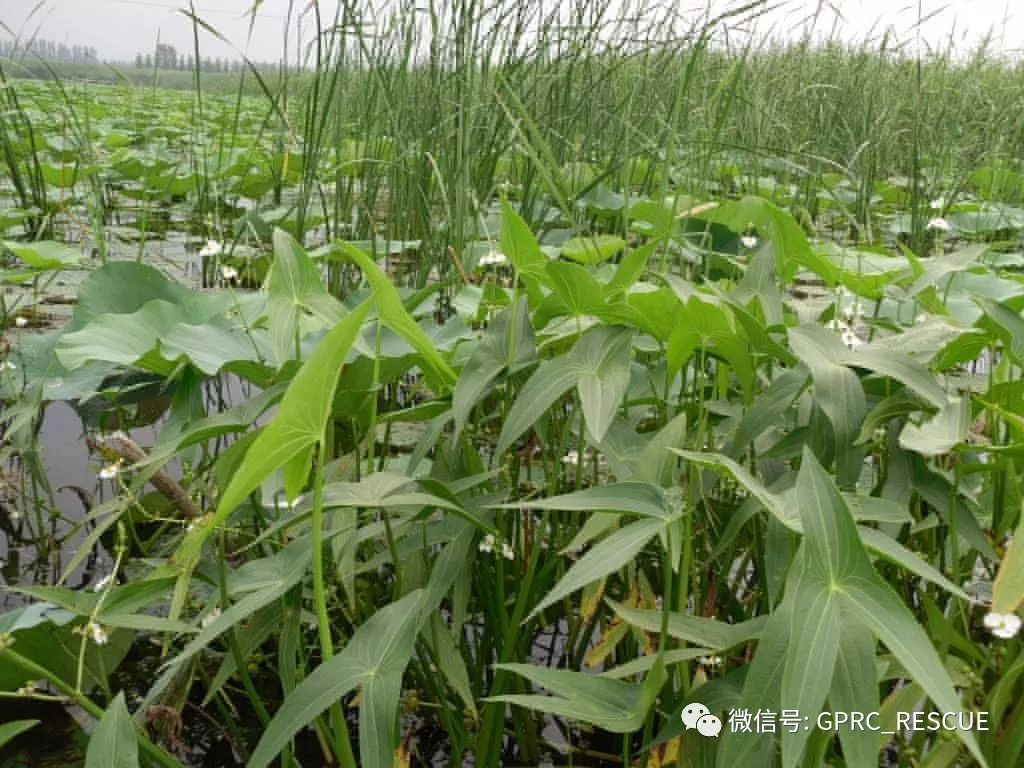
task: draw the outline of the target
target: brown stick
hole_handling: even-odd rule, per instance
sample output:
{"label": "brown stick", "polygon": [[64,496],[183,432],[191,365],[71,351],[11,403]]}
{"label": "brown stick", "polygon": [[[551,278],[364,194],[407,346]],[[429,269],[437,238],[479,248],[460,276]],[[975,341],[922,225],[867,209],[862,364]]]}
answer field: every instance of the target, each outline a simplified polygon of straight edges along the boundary
{"label": "brown stick", "polygon": [[453,260],[463,280],[466,285],[473,283],[473,282],[466,273],[464,266],[460,257],[456,250],[449,244],[448,249],[449,253]]}
{"label": "brown stick", "polygon": [[[202,511],[195,503],[183,486],[162,469],[158,469],[148,480],[156,488],[186,517],[192,519],[202,517]],[[126,434],[118,432],[97,441],[87,438],[87,442],[92,449],[100,453],[111,454],[134,464],[144,462],[149,458],[146,452]]]}

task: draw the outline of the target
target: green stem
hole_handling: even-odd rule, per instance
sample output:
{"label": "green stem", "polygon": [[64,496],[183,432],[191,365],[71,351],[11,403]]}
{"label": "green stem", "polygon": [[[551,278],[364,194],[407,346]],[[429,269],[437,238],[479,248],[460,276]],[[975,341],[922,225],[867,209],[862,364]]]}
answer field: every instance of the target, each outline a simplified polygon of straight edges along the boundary
{"label": "green stem", "polygon": [[[6,655],[10,661],[30,674],[33,679],[44,679],[94,718],[99,719],[104,715],[104,710],[83,694],[48,670],[25,657],[9,647],[0,650],[0,656]],[[149,740],[147,736],[136,726],[136,732],[141,750],[153,761],[167,768],[182,768],[181,764],[172,756]]]}
{"label": "green stem", "polygon": [[[234,660],[239,677],[254,709],[262,725],[266,726],[270,721],[270,716],[261,699],[250,674],[238,639],[236,627],[232,627],[227,634],[227,639],[230,652]],[[219,559],[220,593],[220,604],[223,610],[227,610],[229,606],[227,586],[227,570],[226,557],[222,555]],[[220,536],[220,545],[222,553],[226,553],[226,533],[222,530]]]}
{"label": "green stem", "polygon": [[[324,664],[333,657],[334,651],[326,593],[323,556],[324,541],[323,536],[323,488],[325,481],[324,470],[325,447],[323,437],[318,444],[314,484],[314,500],[311,525],[312,529],[312,560],[314,600],[322,658]],[[356,768],[357,764],[352,749],[345,720],[339,702],[331,707],[335,753],[344,768]]]}

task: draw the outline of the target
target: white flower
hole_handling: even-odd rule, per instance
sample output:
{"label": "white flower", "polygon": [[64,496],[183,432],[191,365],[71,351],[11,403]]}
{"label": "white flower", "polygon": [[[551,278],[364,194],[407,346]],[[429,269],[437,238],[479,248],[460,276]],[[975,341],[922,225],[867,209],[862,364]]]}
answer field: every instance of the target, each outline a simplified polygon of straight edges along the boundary
{"label": "white flower", "polygon": [[496,542],[495,538],[493,534],[486,534],[485,536],[478,546],[478,551],[485,553],[492,553],[494,550]]}
{"label": "white flower", "polygon": [[213,257],[218,255],[223,252],[223,247],[219,242],[212,240],[208,240],[205,246],[200,249],[198,255],[201,257]]}
{"label": "white flower", "polygon": [[220,269],[222,280],[229,281],[237,279],[239,274],[235,268],[228,265],[221,265]]}
{"label": "white flower", "polygon": [[299,494],[295,499],[290,502],[286,501],[288,499],[278,500],[277,503],[280,507],[290,510],[296,509],[303,500],[305,495]]}
{"label": "white flower", "polygon": [[194,518],[190,521],[186,527],[186,533],[190,533],[204,526],[210,515],[207,515],[202,517]]}
{"label": "white flower", "polygon": [[109,642],[109,638],[105,629],[99,624],[94,621],[91,621],[84,627],[83,634],[89,638],[97,645],[105,645]]}
{"label": "white flower", "polygon": [[15,326],[18,328],[23,328],[27,326],[28,322],[27,318],[19,315],[15,319]]}
{"label": "white flower", "polygon": [[0,372],[7,371],[12,371],[18,369],[15,363],[5,360],[0,363]]}
{"label": "white flower", "polygon": [[758,243],[758,238],[753,235],[743,235],[740,239],[741,243],[744,248],[751,249],[755,247]]}
{"label": "white flower", "polygon": [[933,230],[943,232],[948,232],[951,228],[951,224],[945,219],[941,217],[935,217],[930,219],[927,225],[927,230]]}
{"label": "white flower", "polygon": [[863,318],[864,313],[863,308],[863,304],[859,301],[855,301],[843,310],[843,315],[848,320],[858,321]]}
{"label": "white flower", "polygon": [[103,480],[109,480],[118,476],[121,470],[122,462],[120,459],[115,462],[104,467],[98,472],[98,477]]}
{"label": "white flower", "polygon": [[702,656],[697,659],[698,663],[705,666],[718,667],[723,663],[722,657],[717,655],[711,656]]}
{"label": "white flower", "polygon": [[930,202],[930,208],[933,210],[940,211],[946,207],[946,202],[943,197],[939,197],[934,199]]}
{"label": "white flower", "polygon": [[838,331],[847,331],[849,327],[845,322],[841,320],[837,317],[833,317],[827,325],[830,329]]}
{"label": "white flower", "polygon": [[508,560],[514,560],[515,556],[515,551],[513,547],[505,541],[501,546],[501,553],[504,558]]}
{"label": "white flower", "polygon": [[508,258],[502,253],[493,249],[490,250],[479,259],[478,266],[484,267],[486,266],[506,264]]}
{"label": "white flower", "polygon": [[846,330],[841,334],[843,343],[851,350],[854,350],[864,345],[864,343],[854,331],[850,330]]}
{"label": "white flower", "polygon": [[104,590],[114,581],[115,575],[114,573],[110,573],[99,580],[91,589],[95,592],[99,592]]}
{"label": "white flower", "polygon": [[927,316],[924,312],[916,316],[914,322],[916,324],[921,324],[927,321]]}
{"label": "white flower", "polygon": [[990,612],[984,617],[984,625],[997,637],[1003,639],[1010,639],[1017,635],[1020,630],[1022,625],[1022,619],[1014,613],[1002,614]]}
{"label": "white flower", "polygon": [[577,466],[580,460],[578,451],[574,450],[569,450],[566,454],[562,459],[562,463],[571,466]]}
{"label": "white flower", "polygon": [[204,629],[210,625],[220,617],[222,613],[220,607],[216,607],[206,615],[200,622],[200,626]]}

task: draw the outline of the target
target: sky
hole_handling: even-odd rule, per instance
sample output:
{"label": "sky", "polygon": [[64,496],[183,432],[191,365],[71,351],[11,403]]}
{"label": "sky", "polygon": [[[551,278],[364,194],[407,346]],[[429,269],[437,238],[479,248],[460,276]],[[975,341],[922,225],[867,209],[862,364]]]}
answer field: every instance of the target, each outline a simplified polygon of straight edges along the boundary
{"label": "sky", "polygon": [[[1014,0],[768,0],[777,7],[752,24],[741,25],[742,31],[786,37],[796,36],[808,19],[814,18],[816,34],[823,36],[835,31],[842,38],[853,43],[875,38],[890,27],[901,40],[944,49],[951,40],[959,49],[971,49],[985,34],[993,33],[993,47],[1016,57],[1024,47],[1024,4]],[[90,45],[97,48],[101,58],[131,62],[138,52],[152,52],[158,37],[183,52],[192,50],[192,24],[179,10],[188,4],[185,0],[9,0],[0,0],[0,22],[23,39],[35,35],[69,45]],[[311,0],[262,0],[252,28],[247,13],[255,0],[194,0],[197,14],[226,37],[238,49],[258,61],[275,61],[280,58],[289,8],[293,10],[288,42],[293,57],[299,32],[307,40],[313,25],[308,14],[295,23]],[[202,56],[240,58],[232,48],[202,31],[200,39]],[[715,12],[742,4],[740,0],[666,0],[703,12],[709,2]],[[332,13],[338,0],[319,0],[324,17]],[[386,4],[387,0],[358,1],[367,14],[373,4]],[[11,35],[0,26],[0,38]],[[926,18],[918,29],[917,19]]]}

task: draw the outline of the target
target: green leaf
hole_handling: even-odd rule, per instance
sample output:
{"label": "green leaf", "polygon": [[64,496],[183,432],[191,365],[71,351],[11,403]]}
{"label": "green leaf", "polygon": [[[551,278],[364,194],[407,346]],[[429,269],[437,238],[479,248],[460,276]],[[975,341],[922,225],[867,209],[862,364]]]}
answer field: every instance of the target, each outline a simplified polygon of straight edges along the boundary
{"label": "green leaf", "polygon": [[860,475],[860,459],[853,446],[867,411],[866,399],[859,378],[845,363],[848,351],[835,334],[822,326],[807,325],[789,329],[789,339],[793,351],[810,370],[814,385],[815,399],[833,427],[835,446],[839,459],[840,479],[849,484]]}
{"label": "green leaf", "polygon": [[807,369],[801,366],[784,372],[775,379],[771,383],[754,401],[750,407],[744,410],[731,440],[729,449],[724,452],[733,457],[743,454],[753,440],[784,420],[792,405],[807,386],[809,376]]}
{"label": "green leaf", "polygon": [[[377,508],[390,508],[402,506],[430,506],[453,511],[460,511],[461,507],[443,498],[414,489],[416,480],[405,475],[387,471],[371,473],[359,481],[353,482],[345,481],[325,484],[323,488],[323,505],[325,509],[341,507]],[[297,509],[311,509],[311,503],[303,503]]]}
{"label": "green leaf", "polygon": [[628,733],[639,730],[642,726],[664,674],[663,668],[655,667],[644,684],[629,683],[604,677],[567,670],[553,669],[526,664],[507,663],[497,665],[498,669],[510,671],[522,676],[552,692],[555,696],[527,695],[505,695],[490,697],[487,701],[503,702],[554,715],[588,723],[613,733]]}
{"label": "green leaf", "polygon": [[[796,609],[792,612],[789,642],[781,685],[781,707],[815,715],[821,711],[832,682],[840,643],[840,602],[831,585],[818,578],[819,574],[806,573],[798,584],[787,585],[786,599],[794,602]],[[795,734],[788,729],[782,732],[782,765],[786,768],[796,766],[810,732],[798,728]],[[808,546],[815,536],[808,534],[807,538]]]}
{"label": "green leaf", "polygon": [[913,413],[920,411],[922,406],[919,400],[905,389],[901,389],[877,403],[867,415],[861,427],[860,433],[855,443],[861,446],[874,438],[876,430],[886,428],[892,419],[904,418]]}
{"label": "green leaf", "polygon": [[304,537],[293,542],[276,555],[247,562],[231,577],[232,584],[237,585],[231,595],[241,597],[202,629],[173,660],[172,664],[181,664],[206,647],[219,636],[233,627],[247,620],[258,611],[283,596],[302,579],[311,561],[312,553],[309,540]]}
{"label": "green leaf", "polygon": [[[733,624],[711,618],[691,615],[677,612],[669,612],[666,632],[671,637],[676,638],[712,651],[720,652],[725,651],[757,638],[761,637],[768,620],[768,616],[759,616],[749,620]],[[636,608],[609,599],[605,600],[618,616],[628,623],[647,632],[660,633],[663,615],[662,611]]]}
{"label": "green leaf", "polygon": [[982,529],[969,496],[962,496],[950,478],[938,471],[923,457],[914,454],[906,453],[909,460],[909,480],[914,489],[925,502],[942,514],[949,525],[954,526],[958,536],[962,538],[964,543],[975,549],[983,556],[994,560],[996,556],[986,533]]}
{"label": "green leaf", "polygon": [[281,399],[289,382],[282,382],[268,388],[228,409],[176,426],[169,425],[161,431],[156,446],[151,450],[149,459],[135,465],[145,466],[155,462],[166,461],[178,451],[220,436],[242,432],[250,428],[267,410]]}
{"label": "green leaf", "polygon": [[985,314],[985,319],[977,324],[986,327],[1001,339],[1012,357],[1020,364],[1024,364],[1024,321],[1019,312],[1012,309],[1004,303],[999,303],[985,299],[975,299]]}
{"label": "green leaf", "polygon": [[296,240],[283,229],[275,228],[273,234],[274,259],[266,278],[267,307],[271,341],[278,360],[283,361],[291,359],[296,353],[297,334],[300,334],[300,321],[308,313],[314,316],[324,325],[333,325],[339,321],[344,313],[341,303],[330,294],[324,286],[320,270]]}
{"label": "green leaf", "polygon": [[669,198],[658,200],[646,198],[639,199],[629,205],[628,211],[630,228],[647,237],[653,238],[657,241],[669,237],[676,228],[681,211],[685,212],[688,208],[692,207],[693,199],[682,195],[679,199]]}
{"label": "green leaf", "polygon": [[602,326],[584,334],[569,354],[543,361],[522,389],[506,416],[496,450],[500,454],[542,417],[555,402],[574,384],[578,386],[586,425],[596,443],[601,440],[611,424],[628,386],[633,333],[632,329]]}
{"label": "green leaf", "polygon": [[605,306],[604,294],[601,286],[590,272],[582,266],[565,262],[550,262],[546,268],[555,296],[564,304],[566,314],[576,317],[598,314]]}
{"label": "green leaf", "polygon": [[228,300],[227,296],[207,295],[204,301],[191,301],[185,304],[171,303],[164,300],[153,300],[131,314],[104,314],[94,318],[80,330],[63,334],[55,349],[58,360],[71,371],[93,360],[99,360],[126,366],[135,365],[166,376],[176,367],[175,362],[180,359],[188,360],[203,372],[211,376],[233,361],[259,359],[251,339],[234,329],[229,320],[221,316]]}
{"label": "green leaf", "polygon": [[645,518],[632,523],[616,531],[596,545],[571,567],[561,579],[530,613],[529,618],[534,617],[549,606],[589,584],[605,577],[623,567],[635,558],[651,540],[664,529],[666,522],[660,519]]}
{"label": "green leaf", "polygon": [[664,487],[670,486],[674,483],[673,476],[678,459],[667,449],[676,448],[684,444],[687,434],[687,414],[685,410],[679,413],[654,435],[648,439],[646,444],[639,453],[634,464],[637,479],[648,481]]}
{"label": "green leaf", "polygon": [[[791,637],[790,633],[794,610],[794,601],[784,600],[767,619],[753,660],[746,674],[741,699],[743,707],[754,711],[761,710],[780,711],[780,692]],[[752,731],[737,731],[729,734],[729,738],[723,740],[718,751],[716,765],[720,768],[769,768],[775,765],[776,751],[771,735]]]}
{"label": "green leaf", "polygon": [[102,717],[91,735],[85,760],[85,768],[139,768],[138,750],[138,742],[133,721],[125,703],[123,690],[115,698]]}
{"label": "green leaf", "polygon": [[968,594],[922,558],[879,529],[859,525],[858,532],[865,547],[889,561],[944,589],[960,598],[969,602],[974,602]]}
{"label": "green leaf", "polygon": [[525,299],[521,299],[516,306],[505,309],[492,320],[479,344],[462,369],[452,397],[452,414],[455,420],[453,442],[461,432],[473,408],[489,389],[496,378],[506,369],[519,368],[536,358],[536,349],[534,335]]}
{"label": "green leaf", "polygon": [[502,252],[507,256],[520,274],[537,279],[544,276],[544,267],[549,261],[538,244],[533,232],[522,218],[508,203],[503,203],[500,238]]}
{"label": "green leaf", "polygon": [[62,269],[76,264],[82,260],[81,252],[61,243],[50,241],[40,241],[29,243],[20,243],[15,241],[3,240],[2,246],[16,255],[23,262],[36,270],[53,270]]}
{"label": "green leaf", "polygon": [[730,458],[719,454],[696,452],[677,449],[669,450],[696,464],[710,468],[728,475],[741,485],[786,527],[798,532],[802,530],[798,516],[782,496],[771,492],[742,465]]}
{"label": "green leaf", "polygon": [[183,285],[172,280],[152,266],[132,261],[112,261],[90,273],[79,289],[77,301],[68,330],[76,330],[82,328],[90,321],[104,314],[129,314],[138,310],[151,301],[162,300],[172,304],[181,304],[193,309],[192,302],[201,302],[209,298],[193,292]]}
{"label": "green leaf", "polygon": [[949,253],[944,253],[920,262],[923,266],[921,273],[907,291],[908,297],[915,297],[927,289],[934,287],[943,279],[954,274],[976,266],[991,246],[985,244],[969,246]]}
{"label": "green leaf", "polygon": [[542,499],[532,499],[518,503],[494,505],[490,508],[507,509],[528,509],[578,511],[605,510],[661,519],[667,521],[675,518],[666,507],[664,493],[660,488],[645,482],[625,481],[585,489]]}
{"label": "green leaf", "polygon": [[311,357],[302,365],[281,401],[278,411],[248,449],[244,459],[225,490],[215,513],[207,523],[197,529],[197,534],[182,545],[188,551],[178,552],[181,563],[193,562],[205,538],[225,521],[250,493],[260,486],[267,477],[322,439],[330,415],[339,375],[372,302],[368,300],[348,314],[321,342]]}
{"label": "green leaf", "polygon": [[266,768],[289,743],[293,736],[328,708],[360,686],[362,690],[359,723],[361,765],[367,768],[393,768],[395,722],[400,701],[402,677],[413,652],[414,642],[421,622],[424,592],[417,590],[378,611],[359,627],[339,654],[315,669],[291,693],[265,729],[248,763],[248,768]]}
{"label": "green leaf", "polygon": [[626,247],[626,243],[622,238],[610,235],[597,235],[585,237],[575,237],[568,240],[562,246],[561,255],[578,263],[593,266],[609,260]]}
{"label": "green leaf", "polygon": [[[80,663],[79,654],[83,639],[76,631],[83,623],[76,614],[46,602],[36,602],[0,614],[0,636],[10,633],[21,654],[70,685],[74,685],[79,677]],[[109,632],[109,642],[102,646],[86,642],[81,689],[86,691],[106,682],[107,677],[122,661],[130,647],[133,633],[120,630]],[[14,691],[32,680],[30,674],[16,664],[0,663],[0,691]]]}
{"label": "green leaf", "polygon": [[418,353],[425,369],[438,385],[446,389],[450,388],[455,384],[457,376],[426,333],[416,322],[406,309],[395,287],[389,278],[367,253],[346,242],[339,242],[338,246],[346,256],[360,267],[375,293],[378,315],[382,323],[404,338]]}
{"label": "green leaf", "polygon": [[8,743],[23,733],[29,730],[39,723],[39,720],[21,720],[19,721],[11,721],[6,723],[0,724],[0,750]]}
{"label": "green leaf", "polygon": [[852,574],[870,569],[870,565],[859,538],[853,517],[833,481],[825,471],[809,449],[805,446],[796,486],[796,497],[800,500],[799,512],[811,566],[823,575],[829,588],[840,588]]}
{"label": "green leaf", "polygon": [[644,283],[628,293],[625,297],[627,305],[636,315],[636,321],[631,323],[661,342],[668,342],[677,326],[679,312],[684,309],[677,294],[667,286],[656,288],[648,283]]}
{"label": "green leaf", "polygon": [[747,394],[753,390],[754,371],[751,359],[751,351],[745,337],[735,325],[729,310],[707,298],[690,296],[679,310],[677,320],[668,342],[668,370],[672,376],[699,350],[712,354],[731,366]]}
{"label": "green leaf", "polygon": [[1004,555],[993,585],[992,611],[996,613],[1009,614],[1015,612],[1024,601],[1024,517],[1022,517],[1012,540]]}
{"label": "green leaf", "polygon": [[[251,615],[244,625],[244,630],[236,633],[240,658],[244,663],[258,653],[260,647],[272,637],[286,644],[289,640],[283,639],[299,629],[285,623],[293,614],[285,614],[284,607],[288,596],[281,600],[275,602]],[[236,676],[238,669],[233,652],[223,655],[218,671],[204,686],[203,706],[208,706],[223,691],[224,687]],[[180,670],[183,675],[188,675],[192,667],[191,663]],[[285,672],[281,678],[289,690],[295,685],[284,682],[289,678]],[[298,624],[298,617],[294,615],[294,621]],[[214,615],[208,612],[207,617]]]}
{"label": "green leaf", "polygon": [[968,398],[951,398],[935,415],[919,426],[909,422],[905,425],[899,436],[899,443],[902,448],[917,452],[923,456],[932,457],[947,454],[957,445],[965,441],[970,424],[970,404]]}
{"label": "green leaf", "polygon": [[905,354],[886,347],[885,340],[854,350],[847,350],[841,361],[848,365],[869,370],[875,373],[889,377],[901,383],[921,397],[924,401],[937,408],[941,408],[946,405],[948,399],[945,390],[938,383],[928,369]]}
{"label": "green leaf", "polygon": [[[896,657],[913,678],[924,690],[942,712],[956,712],[964,710],[964,705],[927,634],[915,620],[909,610],[890,586],[877,577],[868,583],[851,583],[844,589],[844,602],[854,608],[853,612],[861,622],[865,623]],[[988,766],[972,731],[958,730],[954,733],[967,747],[981,766]]]}
{"label": "green leaf", "polygon": [[496,454],[500,455],[511,446],[513,442],[534,425],[564,393],[576,383],[578,375],[571,358],[566,355],[541,362],[537,369],[519,392],[515,401],[506,416],[496,449]]}
{"label": "green leaf", "polygon": [[[841,637],[841,598],[845,585],[859,573],[870,571],[870,565],[859,539],[853,518],[834,484],[809,449],[805,447],[795,489],[796,497],[800,499],[799,512],[805,541],[798,555],[802,562],[793,566],[786,588],[785,601],[795,606],[791,614],[786,660],[781,683],[781,706],[814,715],[820,712],[832,683]],[[782,737],[782,760],[784,768],[796,766],[810,732],[799,729],[794,733],[785,730]]]}
{"label": "green leaf", "polygon": [[578,372],[577,384],[586,426],[596,443],[603,439],[615,416],[629,385],[633,333],[631,329],[601,327],[585,335],[575,347],[572,356]]}
{"label": "green leaf", "polygon": [[145,610],[154,603],[167,597],[175,580],[169,578],[151,578],[129,584],[112,587],[102,594],[54,586],[6,587],[9,591],[25,595],[56,605],[81,617],[94,619],[103,626],[158,632],[187,632],[191,629],[187,624],[151,614]]}
{"label": "green leaf", "polygon": [[[963,706],[941,661],[928,636],[893,590],[873,569],[860,542],[853,518],[832,481],[810,451],[805,447],[797,486],[801,504],[801,512],[810,569],[821,574],[828,590],[841,598],[850,615],[870,627],[943,712],[958,712]],[[981,764],[986,765],[973,733],[958,730],[957,734]]]}
{"label": "green leaf", "polygon": [[[843,627],[829,699],[832,710],[836,712],[878,712],[880,708],[878,678],[875,661],[875,641],[869,629],[858,622],[846,622]],[[867,730],[844,727],[839,732],[846,768],[875,768],[878,764],[878,735]]]}
{"label": "green leaf", "polygon": [[664,242],[658,240],[654,240],[638,248],[631,249],[622,259],[613,277],[606,285],[606,293],[610,294],[617,291],[628,292],[637,282],[643,274],[649,259]]}
{"label": "green leaf", "polygon": [[433,612],[430,625],[424,632],[425,639],[433,646],[433,654],[439,668],[451,687],[457,694],[468,712],[475,718],[477,714],[477,708],[466,662],[451,631],[439,613]]}
{"label": "green leaf", "polygon": [[806,234],[794,217],[787,211],[760,197],[747,196],[738,201],[725,201],[700,217],[722,224],[737,233],[744,233],[752,226],[769,238],[776,254],[776,263],[781,279],[787,284],[803,265],[815,272],[831,285],[835,283],[838,271],[829,260],[815,253]]}

